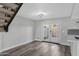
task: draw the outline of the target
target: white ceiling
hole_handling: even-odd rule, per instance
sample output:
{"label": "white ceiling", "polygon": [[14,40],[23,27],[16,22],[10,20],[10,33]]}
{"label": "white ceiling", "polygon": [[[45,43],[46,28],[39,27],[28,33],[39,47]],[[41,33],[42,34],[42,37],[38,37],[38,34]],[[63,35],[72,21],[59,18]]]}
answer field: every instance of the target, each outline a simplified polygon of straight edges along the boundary
{"label": "white ceiling", "polygon": [[[20,10],[19,9],[19,13],[18,14],[23,17],[35,20],[39,20],[53,18],[66,17],[67,17],[71,16],[73,5],[74,4],[69,3],[71,4],[65,3],[24,3]],[[42,15],[38,16],[40,15],[38,14],[44,14]]]}

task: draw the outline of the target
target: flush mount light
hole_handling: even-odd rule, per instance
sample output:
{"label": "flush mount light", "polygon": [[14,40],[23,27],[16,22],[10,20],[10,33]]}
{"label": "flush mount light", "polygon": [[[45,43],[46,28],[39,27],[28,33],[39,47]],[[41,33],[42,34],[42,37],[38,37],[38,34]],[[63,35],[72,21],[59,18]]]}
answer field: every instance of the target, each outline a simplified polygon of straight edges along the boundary
{"label": "flush mount light", "polygon": [[41,18],[42,17],[46,15],[46,13],[44,12],[39,12],[35,13],[36,16]]}
{"label": "flush mount light", "polygon": [[40,14],[37,16],[42,17],[44,16],[44,14]]}
{"label": "flush mount light", "polygon": [[44,12],[39,12],[37,16],[42,17],[46,15],[46,13]]}

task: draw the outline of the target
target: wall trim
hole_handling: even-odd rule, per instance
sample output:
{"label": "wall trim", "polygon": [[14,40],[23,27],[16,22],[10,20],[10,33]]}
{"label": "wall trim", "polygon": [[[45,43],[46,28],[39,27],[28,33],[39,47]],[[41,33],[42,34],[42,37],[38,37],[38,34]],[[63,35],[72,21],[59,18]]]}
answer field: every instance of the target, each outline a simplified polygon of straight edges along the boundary
{"label": "wall trim", "polygon": [[60,42],[60,44],[70,46],[70,43],[68,42]]}
{"label": "wall trim", "polygon": [[0,53],[13,48],[26,44],[27,44],[33,41],[33,40],[25,42],[12,46],[1,50],[0,49]]}
{"label": "wall trim", "polygon": [[[53,42],[56,43],[64,45],[70,46],[70,43],[68,42]],[[35,40],[40,41],[45,41],[40,39],[35,39]],[[46,41],[49,42],[50,42],[50,41]],[[51,41],[51,42],[52,42],[53,41]]]}

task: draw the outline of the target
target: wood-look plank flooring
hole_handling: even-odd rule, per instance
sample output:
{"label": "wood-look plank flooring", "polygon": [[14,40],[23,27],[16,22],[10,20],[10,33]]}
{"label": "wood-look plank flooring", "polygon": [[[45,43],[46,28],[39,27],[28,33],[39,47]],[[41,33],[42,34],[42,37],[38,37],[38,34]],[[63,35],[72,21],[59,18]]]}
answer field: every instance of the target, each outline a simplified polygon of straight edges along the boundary
{"label": "wood-look plank flooring", "polygon": [[66,46],[58,44],[49,43],[45,42],[34,41],[28,44],[23,45],[9,50],[3,52],[5,55],[2,56],[70,56],[71,55],[70,51],[70,47],[68,46]]}

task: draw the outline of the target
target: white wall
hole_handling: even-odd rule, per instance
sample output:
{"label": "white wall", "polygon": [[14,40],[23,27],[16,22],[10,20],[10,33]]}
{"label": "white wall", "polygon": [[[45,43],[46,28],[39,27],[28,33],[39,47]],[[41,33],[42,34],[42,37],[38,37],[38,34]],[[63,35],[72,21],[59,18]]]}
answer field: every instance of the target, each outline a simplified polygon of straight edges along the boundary
{"label": "white wall", "polygon": [[[8,32],[0,33],[1,35],[0,35],[0,41],[4,43],[2,43],[2,49],[4,49],[4,50],[8,48],[13,47],[17,45],[22,44],[22,43],[26,42],[27,43],[33,41],[34,37],[33,37],[33,32],[34,30],[33,29],[34,28],[33,25],[34,25],[33,21],[31,21],[30,19],[25,19],[25,18],[23,18],[20,16],[16,15],[16,17],[13,19],[12,23],[10,24],[10,26],[9,26],[9,31]],[[2,39],[2,35],[4,35],[4,38]],[[0,44],[1,45],[1,43]],[[2,39],[2,40],[1,39]]]}
{"label": "white wall", "polygon": [[36,32],[36,39],[41,39],[42,41],[43,37],[43,25],[44,25],[47,24],[45,25],[49,24],[47,25],[56,24],[60,24],[61,26],[61,22],[57,20],[46,20],[42,21],[37,21]]}
{"label": "white wall", "polygon": [[2,33],[0,33],[0,51],[2,47],[2,41],[1,43],[2,37]]}
{"label": "white wall", "polygon": [[[35,39],[43,40],[41,39],[43,39],[43,35],[42,28],[43,24],[54,24],[52,23],[60,24],[60,26],[61,30],[59,39],[57,39],[56,43],[58,43],[66,45],[70,45],[70,43],[66,40],[70,39],[70,37],[67,33],[67,30],[71,28],[74,28],[76,24],[75,24],[74,20],[70,19],[70,17],[66,17],[68,18],[64,18],[54,19],[49,19],[41,21],[37,21],[36,26],[37,24],[36,29],[36,34]],[[56,42],[54,41],[52,40],[52,42]]]}

